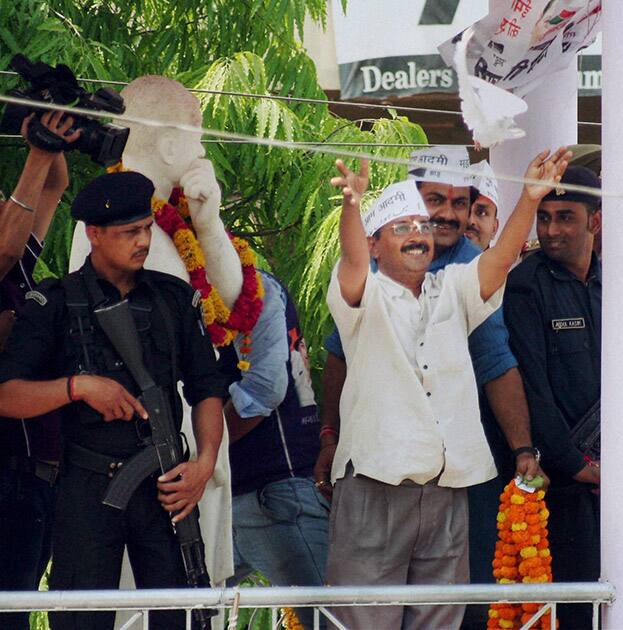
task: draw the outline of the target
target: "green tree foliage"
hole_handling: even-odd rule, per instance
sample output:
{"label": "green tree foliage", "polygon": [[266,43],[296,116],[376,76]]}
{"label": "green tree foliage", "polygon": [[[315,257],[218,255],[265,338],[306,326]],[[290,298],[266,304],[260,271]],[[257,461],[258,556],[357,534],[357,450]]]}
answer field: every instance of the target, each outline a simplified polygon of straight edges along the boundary
{"label": "green tree foliage", "polygon": [[[317,80],[315,67],[301,42],[306,15],[323,25],[326,18],[326,0],[137,0],[131,3],[106,0],[16,0],[0,3],[0,69],[7,69],[11,56],[20,51],[34,60],[68,64],[78,76],[124,82],[145,74],[160,74],[176,78],[190,88],[202,90],[286,95],[325,99]],[[218,142],[206,135],[206,153],[213,162],[223,189],[223,218],[232,231],[249,237],[266,265],[288,284],[299,305],[314,367],[320,366],[322,337],[330,327],[324,298],[330,271],[338,255],[337,228],[340,200],[328,182],[334,171],[335,156],[300,150],[293,151],[247,144]],[[382,120],[353,122],[335,116],[323,105],[201,93],[205,127],[282,140],[303,141],[321,147],[323,142],[386,143],[426,143],[422,128],[396,116]],[[73,228],[67,207],[76,191],[101,170],[82,155],[69,154],[72,183],[48,235],[40,275],[65,273]],[[22,145],[13,139],[1,151],[0,188],[11,191],[26,153]],[[382,164],[373,164],[371,194],[405,175],[404,168]],[[408,158],[409,148],[376,147],[361,149],[380,155]],[[3,94],[18,83],[15,77],[1,76],[0,84]]]}

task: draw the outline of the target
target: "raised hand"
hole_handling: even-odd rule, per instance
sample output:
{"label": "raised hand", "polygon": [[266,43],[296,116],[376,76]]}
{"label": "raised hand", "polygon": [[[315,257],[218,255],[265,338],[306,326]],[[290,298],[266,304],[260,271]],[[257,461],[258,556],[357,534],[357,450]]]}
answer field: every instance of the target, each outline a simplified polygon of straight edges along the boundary
{"label": "raised hand", "polygon": [[344,205],[358,205],[363,195],[367,190],[369,181],[368,173],[369,169],[369,164],[367,159],[361,159],[359,173],[355,173],[347,168],[342,160],[337,159],[336,166],[342,177],[333,177],[330,183],[334,186],[338,187],[342,189]]}
{"label": "raised hand", "polygon": [[524,189],[527,196],[534,201],[539,201],[553,189],[553,186],[545,184],[545,182],[559,182],[567,167],[569,161],[573,154],[565,147],[560,147],[555,153],[550,156],[550,150],[544,150],[535,157],[529,165],[524,176],[529,179],[541,180],[544,184],[525,184]]}

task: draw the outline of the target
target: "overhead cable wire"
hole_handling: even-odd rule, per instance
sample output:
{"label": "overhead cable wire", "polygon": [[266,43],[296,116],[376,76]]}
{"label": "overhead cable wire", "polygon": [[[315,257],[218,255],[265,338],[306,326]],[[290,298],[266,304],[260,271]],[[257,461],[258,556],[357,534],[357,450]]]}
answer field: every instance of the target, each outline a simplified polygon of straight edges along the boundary
{"label": "overhead cable wire", "polygon": [[[311,144],[319,146],[332,146],[371,147],[396,148],[419,148],[431,146],[436,146],[429,143],[394,143],[372,142],[346,142],[316,141],[311,140],[309,141],[291,141],[292,144],[301,144],[306,145]],[[249,141],[243,140],[224,140],[201,140],[202,144],[249,144]],[[0,134],[0,139],[24,139],[20,134]],[[475,148],[474,144],[455,144],[454,146],[460,146],[468,148]]]}
{"label": "overhead cable wire", "polygon": [[[381,109],[387,111],[398,111],[462,116],[462,111],[440,109],[378,103],[371,103],[326,99],[318,99],[303,97],[251,93],[234,91],[211,90],[198,88],[186,88],[191,92],[206,94],[245,98],[252,98],[322,105],[351,106],[366,109]],[[81,82],[123,86],[128,85],[128,82],[98,79],[77,78]],[[601,126],[602,122],[577,121],[577,125],[596,126]],[[0,75],[18,75],[13,71],[0,71]]]}
{"label": "overhead cable wire", "polygon": [[[200,133],[215,138],[227,140],[238,140],[261,146],[333,155],[342,158],[367,159],[371,161],[414,168],[430,168],[430,164],[413,158],[409,159],[378,155],[367,152],[355,152],[340,148],[309,143],[295,143],[291,141],[260,137],[179,123],[175,124],[134,116],[112,114],[108,112],[42,102],[37,102],[37,108],[71,113],[89,117],[107,119],[114,118],[115,122],[141,125],[150,127],[172,129],[194,133]],[[546,182],[541,180],[496,173],[497,180],[523,184],[546,185],[562,190],[586,193],[598,197],[609,197],[622,198],[623,194],[609,193],[591,187],[567,184],[552,181]],[[480,172],[470,168],[464,169],[449,167],[442,164],[434,164],[434,170],[457,175],[481,176]],[[4,95],[0,95],[0,102],[32,106],[31,100]]]}

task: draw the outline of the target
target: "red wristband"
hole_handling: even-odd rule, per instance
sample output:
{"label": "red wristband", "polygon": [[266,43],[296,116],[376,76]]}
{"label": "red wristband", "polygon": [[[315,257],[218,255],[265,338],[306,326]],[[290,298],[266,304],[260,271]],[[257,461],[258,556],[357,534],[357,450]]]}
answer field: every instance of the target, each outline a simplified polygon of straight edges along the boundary
{"label": "red wristband", "polygon": [[67,391],[68,397],[70,402],[74,402],[77,400],[75,396],[74,387],[74,380],[75,376],[69,376],[67,382]]}
{"label": "red wristband", "polygon": [[319,435],[320,439],[321,438],[326,435],[332,435],[336,437],[340,437],[338,431],[334,428],[330,426],[322,426]]}

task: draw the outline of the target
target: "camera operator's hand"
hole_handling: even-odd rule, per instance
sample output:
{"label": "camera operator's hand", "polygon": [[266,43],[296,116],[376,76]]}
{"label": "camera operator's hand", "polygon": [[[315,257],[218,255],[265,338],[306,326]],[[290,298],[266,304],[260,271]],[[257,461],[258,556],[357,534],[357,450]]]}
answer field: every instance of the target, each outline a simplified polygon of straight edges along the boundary
{"label": "camera operator's hand", "polygon": [[[67,136],[67,132],[72,126],[74,122],[73,118],[61,111],[47,111],[40,117],[40,122],[43,127],[53,134],[61,138],[68,143],[72,143],[80,137],[81,131],[78,129]],[[28,132],[31,124],[33,124],[34,114],[29,115],[31,116],[26,117],[22,123],[21,134],[26,140],[31,150],[49,155],[54,155],[58,153],[54,151],[47,151],[40,147],[34,145],[28,138]]]}
{"label": "camera operator's hand", "polygon": [[193,161],[188,171],[180,178],[180,184],[188,201],[191,218],[195,229],[205,229],[222,228],[219,218],[219,213],[221,201],[221,193],[219,185],[216,179],[213,166],[209,160],[202,158]]}

